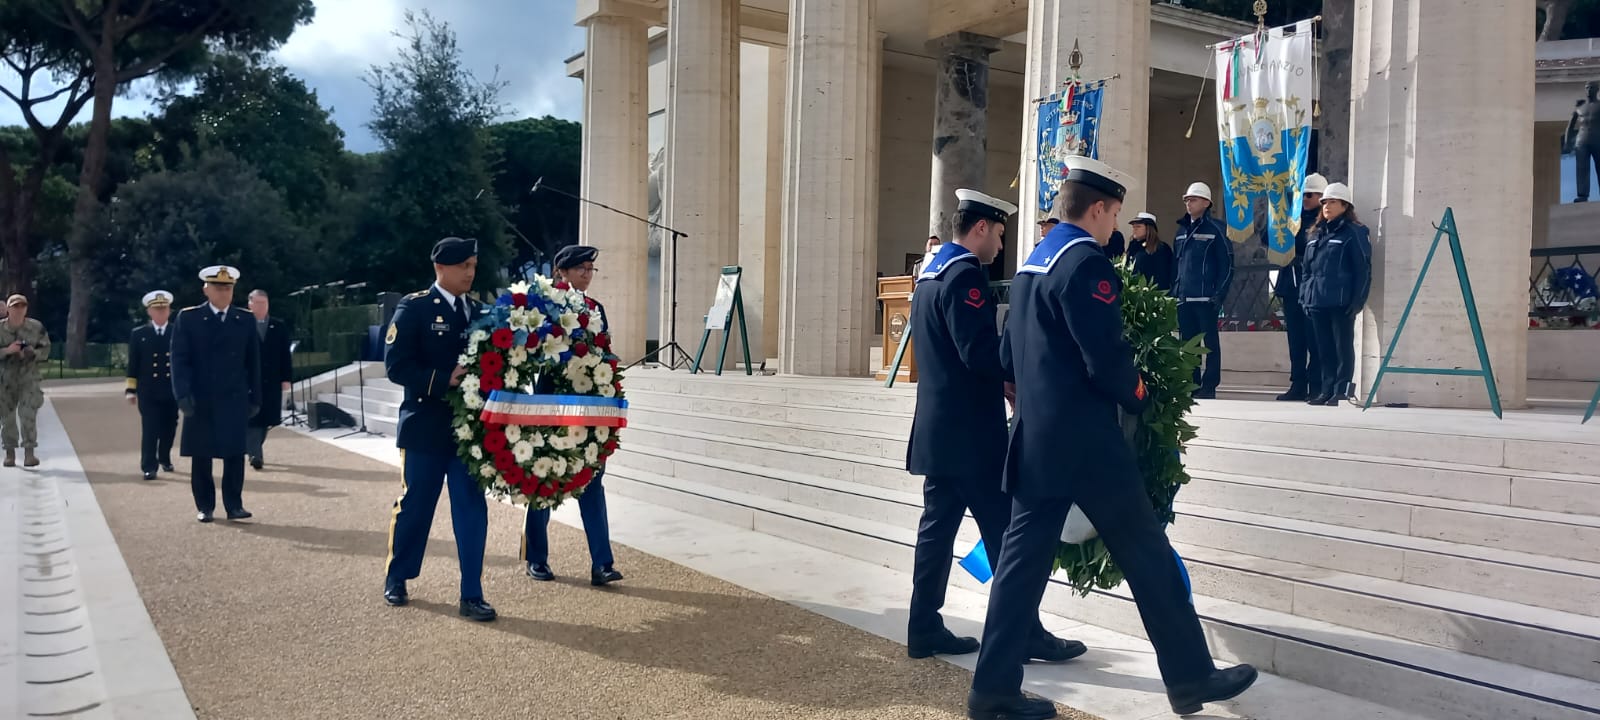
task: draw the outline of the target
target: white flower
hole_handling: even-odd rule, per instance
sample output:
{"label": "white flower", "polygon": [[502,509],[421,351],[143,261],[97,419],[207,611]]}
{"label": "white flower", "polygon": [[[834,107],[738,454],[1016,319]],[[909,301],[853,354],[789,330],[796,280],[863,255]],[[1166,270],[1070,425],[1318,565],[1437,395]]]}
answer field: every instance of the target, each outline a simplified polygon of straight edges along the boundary
{"label": "white flower", "polygon": [[464,394],[463,403],[469,410],[477,410],[483,407],[484,401],[482,397],[475,391]]}
{"label": "white flower", "polygon": [[615,396],[615,388],[610,384],[603,384],[598,386],[598,391],[600,396],[609,398]]}
{"label": "white flower", "polygon": [[456,427],[455,434],[458,440],[465,441],[471,440],[473,436],[472,428],[466,424],[461,424]]}
{"label": "white flower", "polygon": [[474,330],[469,336],[469,346],[475,346],[487,341],[490,335],[486,330]]}
{"label": "white flower", "polygon": [[512,349],[507,355],[508,364],[515,368],[523,365],[528,361],[528,353],[525,347],[519,346]]}
{"label": "white flower", "polygon": [[525,439],[531,446],[536,449],[544,447],[545,441],[542,433],[538,432],[529,432]]}
{"label": "white flower", "polygon": [[531,469],[532,474],[537,478],[542,479],[549,477],[553,468],[553,460],[548,457],[541,457],[533,461]]}
{"label": "white flower", "polygon": [[522,426],[518,425],[506,425],[503,431],[509,443],[515,443],[522,440]]}
{"label": "white flower", "polygon": [[513,294],[526,294],[530,288],[530,284],[526,281],[518,281],[508,286],[508,291]]}
{"label": "white flower", "polygon": [[516,505],[529,505],[529,498],[519,492],[511,494],[510,499],[511,502]]}
{"label": "white flower", "polygon": [[597,441],[604,443],[609,437],[611,433],[610,428],[605,426],[596,426],[594,429],[594,434]]}
{"label": "white flower", "polygon": [[584,375],[579,375],[572,378],[572,383],[574,391],[580,394],[585,394],[595,389],[595,385],[593,381]]}
{"label": "white flower", "polygon": [[596,365],[593,370],[593,381],[598,384],[603,385],[607,385],[611,383],[614,377],[613,372],[609,365]]}
{"label": "white flower", "polygon": [[593,333],[601,333],[605,331],[605,323],[600,313],[596,312],[592,312],[588,329]]}
{"label": "white flower", "polygon": [[599,367],[603,362],[602,352],[596,349],[583,358],[583,362],[591,368]]}
{"label": "white flower", "polygon": [[563,329],[569,333],[579,328],[577,317],[577,313],[568,311],[561,313],[557,321]]}
{"label": "white flower", "polygon": [[533,457],[533,448],[529,442],[517,442],[512,447],[512,452],[513,456],[519,464],[528,462]]}
{"label": "white flower", "polygon": [[536,276],[536,282],[541,290],[542,294],[549,295],[555,283],[550,278],[542,276]]}
{"label": "white flower", "polygon": [[515,389],[519,384],[521,377],[515,369],[507,369],[504,374],[504,382],[508,389]]}
{"label": "white flower", "polygon": [[568,350],[569,346],[566,335],[559,337],[551,335],[545,337],[541,345],[541,350],[549,359],[554,360],[558,359],[562,353]]}
{"label": "white flower", "polygon": [[552,467],[551,472],[556,476],[565,476],[567,469],[567,459],[560,457],[552,458]]}
{"label": "white flower", "polygon": [[479,467],[479,474],[485,478],[491,478],[495,476],[496,470],[492,464],[484,464]]}
{"label": "white flower", "polygon": [[468,351],[458,356],[457,363],[460,366],[465,367],[469,367],[473,365],[475,361],[471,349],[468,350]]}
{"label": "white flower", "polygon": [[526,309],[527,326],[531,329],[535,329],[540,327],[545,323],[546,319],[542,312],[536,309]]}
{"label": "white flower", "polygon": [[585,444],[584,453],[584,457],[587,463],[592,465],[597,462],[599,453],[599,446],[594,443]]}
{"label": "white flower", "polygon": [[475,374],[464,374],[461,380],[460,387],[463,392],[467,395],[475,395],[480,389],[480,378]]}
{"label": "white flower", "polygon": [[470,447],[469,454],[476,460],[482,460],[484,456],[483,449],[479,446],[475,445]]}

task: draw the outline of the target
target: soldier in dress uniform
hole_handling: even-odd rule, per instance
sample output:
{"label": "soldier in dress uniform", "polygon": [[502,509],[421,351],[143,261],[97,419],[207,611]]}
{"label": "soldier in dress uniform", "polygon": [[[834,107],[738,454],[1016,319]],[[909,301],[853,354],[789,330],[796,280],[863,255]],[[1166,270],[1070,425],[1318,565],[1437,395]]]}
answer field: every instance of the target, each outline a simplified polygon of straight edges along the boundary
{"label": "soldier in dress uniform", "polygon": [[397,442],[403,461],[402,493],[394,505],[385,572],[384,599],[390,606],[404,606],[408,601],[406,582],[419,575],[433,518],[442,487],[448,485],[453,526],[461,571],[460,615],[483,623],[497,619],[496,610],[483,599],[482,578],[487,526],[487,505],[484,492],[458,455],[449,395],[468,371],[457,363],[466,347],[465,331],[479,312],[477,303],[464,295],[472,288],[477,268],[477,240],[448,237],[435,244],[431,256],[437,281],[428,289],[409,294],[398,305],[386,334],[385,366],[388,379],[404,388],[405,396],[399,411]]}
{"label": "soldier in dress uniform", "polygon": [[[924,476],[924,508],[917,536],[908,632],[908,654],[913,658],[976,652],[980,643],[974,638],[957,636],[947,629],[939,613],[944,602],[956,535],[969,508],[981,532],[991,564],[997,562],[1010,512],[1010,501],[1001,488],[1007,426],[1005,400],[1009,395],[1000,364],[995,306],[982,265],[992,262],[1002,247],[1008,220],[1017,206],[972,190],[957,190],[959,205],[953,219],[956,240],[943,246],[918,276],[913,296],[910,331],[916,342],[918,361],[917,403],[907,453],[908,472]],[[1057,663],[1085,653],[1084,644],[1053,637],[1037,622],[1030,640],[1028,657]]]}
{"label": "soldier in dress uniform", "polygon": [[172,340],[169,324],[172,295],[160,289],[146,294],[142,300],[150,321],[133,329],[129,342],[126,397],[130,405],[136,405],[141,417],[141,453],[140,468],[145,480],[154,480],[158,468],[172,473],[171,449],[177,429],[179,411],[172,387],[170,355]]}
{"label": "soldier in dress uniform", "polygon": [[1124,175],[1095,160],[1072,157],[1062,191],[1066,221],[1041,242],[1018,271],[1011,295],[1012,305],[1001,350],[1002,364],[1016,382],[1016,412],[1005,469],[1006,489],[1013,494],[1012,512],[991,593],[982,648],[968,700],[969,718],[1023,720],[1055,717],[1053,703],[1027,698],[1020,693],[1026,648],[1070,508],[1076,504],[1093,524],[1129,584],[1157,658],[1173,711],[1181,715],[1200,711],[1204,703],[1230,698],[1244,691],[1257,675],[1248,665],[1219,670],[1214,666],[1178,561],[1152,509],[1132,451],[1119,425],[1118,408],[1137,415],[1150,401],[1123,334],[1119,277],[1101,249],[1115,227],[1127,183]]}
{"label": "soldier in dress uniform", "polygon": [[20,294],[12,294],[6,300],[6,319],[0,323],[0,437],[4,446],[4,467],[15,466],[15,450],[20,439],[25,454],[24,465],[30,468],[41,464],[36,454],[37,438],[37,415],[43,400],[38,363],[50,356],[50,341],[44,326],[36,319],[28,317],[28,299]]}
{"label": "soldier in dress uniform", "polygon": [[191,459],[191,484],[200,523],[212,522],[216,499],[212,459],[220,459],[223,465],[222,498],[228,520],[240,520],[253,516],[242,504],[247,421],[259,410],[259,341],[249,312],[231,305],[235,284],[241,274],[231,266],[213,265],[198,273],[208,302],[182,310],[173,322],[171,345],[171,380],[176,401],[184,417],[179,453]]}
{"label": "soldier in dress uniform", "polygon": [[[602,468],[585,488],[577,501],[591,559],[591,585],[599,587],[624,579],[622,574],[614,568],[614,558],[610,543],[608,519],[604,489],[601,482],[605,472]],[[557,280],[568,283],[583,295],[586,305],[600,317],[600,328],[610,329],[603,305],[587,293],[595,273],[595,262],[599,249],[591,246],[573,245],[564,247],[555,254],[553,264]],[[550,510],[528,507],[525,519],[522,559],[526,562],[528,575],[535,580],[550,581],[556,578],[548,563],[549,550],[548,529]],[[552,381],[542,375],[535,390],[540,393],[554,393]]]}

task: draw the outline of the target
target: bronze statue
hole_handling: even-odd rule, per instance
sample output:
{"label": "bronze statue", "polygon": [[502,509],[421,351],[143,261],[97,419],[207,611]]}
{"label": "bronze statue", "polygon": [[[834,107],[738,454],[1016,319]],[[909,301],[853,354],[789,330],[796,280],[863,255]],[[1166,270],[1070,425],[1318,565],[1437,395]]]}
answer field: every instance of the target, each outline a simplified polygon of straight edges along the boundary
{"label": "bronze statue", "polygon": [[1587,202],[1590,191],[1590,174],[1591,168],[1600,173],[1600,98],[1596,97],[1600,89],[1600,82],[1591,81],[1586,84],[1587,97],[1578,101],[1563,137],[1562,154],[1576,153],[1576,202]]}

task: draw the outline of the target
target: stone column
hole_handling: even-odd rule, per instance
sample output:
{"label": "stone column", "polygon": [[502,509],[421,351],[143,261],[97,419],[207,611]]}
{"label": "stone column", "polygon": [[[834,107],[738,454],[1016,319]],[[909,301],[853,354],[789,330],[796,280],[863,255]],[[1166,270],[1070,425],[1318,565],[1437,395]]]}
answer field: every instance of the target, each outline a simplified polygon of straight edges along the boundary
{"label": "stone column", "polygon": [[[1145,190],[1149,139],[1150,7],[1148,0],[1032,0],[1029,5],[1022,164],[1018,225],[1016,263],[1019,267],[1031,251],[1037,232],[1028,232],[1042,216],[1038,213],[1036,174],[1036,106],[1032,101],[1056,91],[1071,75],[1069,58],[1076,41],[1083,52],[1082,79],[1089,82],[1120,74],[1108,84],[1104,95],[1098,147],[1099,159],[1137,178],[1140,182],[1128,189],[1119,224],[1146,208]],[[1160,208],[1181,205],[1177,199],[1156,198]]]}
{"label": "stone column", "polygon": [[752,361],[759,364],[778,355],[779,274],[784,126],[787,75],[786,50],[746,44],[742,51],[741,129],[740,138],[740,264],[744,270],[741,287],[748,320]]}
{"label": "stone column", "polygon": [[783,373],[818,376],[863,376],[869,373],[868,355],[876,310],[878,158],[882,37],[876,27],[876,0],[790,0],[788,106],[787,110],[781,267],[780,369]]}
{"label": "stone column", "polygon": [[1550,235],[1550,207],[1561,203],[1561,143],[1566,123],[1556,122],[1538,122],[1535,128],[1533,164],[1532,247],[1539,248],[1572,243],[1568,242],[1552,242]]}
{"label": "stone column", "polygon": [[[580,4],[578,24],[587,27],[582,135],[581,194],[588,199],[643,217],[647,212],[647,23],[641,7],[611,1]],[[605,302],[612,327],[614,351],[628,363],[645,354],[647,312],[648,228],[634,220],[586,203],[580,203],[580,243],[600,248],[603,273],[598,289]]]}
{"label": "stone column", "polygon": [[[677,340],[692,351],[704,326],[702,319],[713,301],[721,268],[739,262],[739,0],[671,0],[668,12],[666,179],[663,188],[664,224],[688,235],[675,242],[664,242],[662,256],[662,339],[670,336],[673,258],[677,258]],[[713,366],[717,358],[709,355],[702,363]]]}
{"label": "stone column", "polygon": [[[1352,74],[1351,177],[1356,209],[1372,232],[1374,279],[1370,302],[1358,327],[1359,389],[1365,394],[1398,323],[1445,208],[1453,207],[1488,351],[1505,406],[1526,405],[1528,255],[1532,230],[1532,177],[1534,137],[1534,0],[1513,0],[1475,4],[1471,13],[1435,0],[1358,0]],[[1394,356],[1396,365],[1475,369],[1479,364],[1449,252],[1441,247],[1423,285]],[[1487,407],[1487,398],[1481,378],[1388,375],[1377,401],[1437,407]]]}
{"label": "stone column", "polygon": [[953,239],[955,230],[950,224],[958,203],[954,194],[958,188],[970,188],[994,195],[1001,194],[998,189],[986,187],[987,167],[987,113],[989,97],[989,55],[1001,48],[1001,40],[994,38],[960,31],[931,43],[931,48],[939,54],[939,66],[934,76],[935,88],[929,234],[939,236],[947,242]]}

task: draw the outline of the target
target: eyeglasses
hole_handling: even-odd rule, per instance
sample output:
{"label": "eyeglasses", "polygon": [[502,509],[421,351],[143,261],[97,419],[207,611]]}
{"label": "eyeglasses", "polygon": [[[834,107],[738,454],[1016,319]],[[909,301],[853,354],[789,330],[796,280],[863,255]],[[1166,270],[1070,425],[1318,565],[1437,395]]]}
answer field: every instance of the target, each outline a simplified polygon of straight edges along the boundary
{"label": "eyeglasses", "polygon": [[592,275],[597,273],[598,268],[593,266],[587,267],[578,266],[578,267],[571,268],[566,271],[576,274]]}

